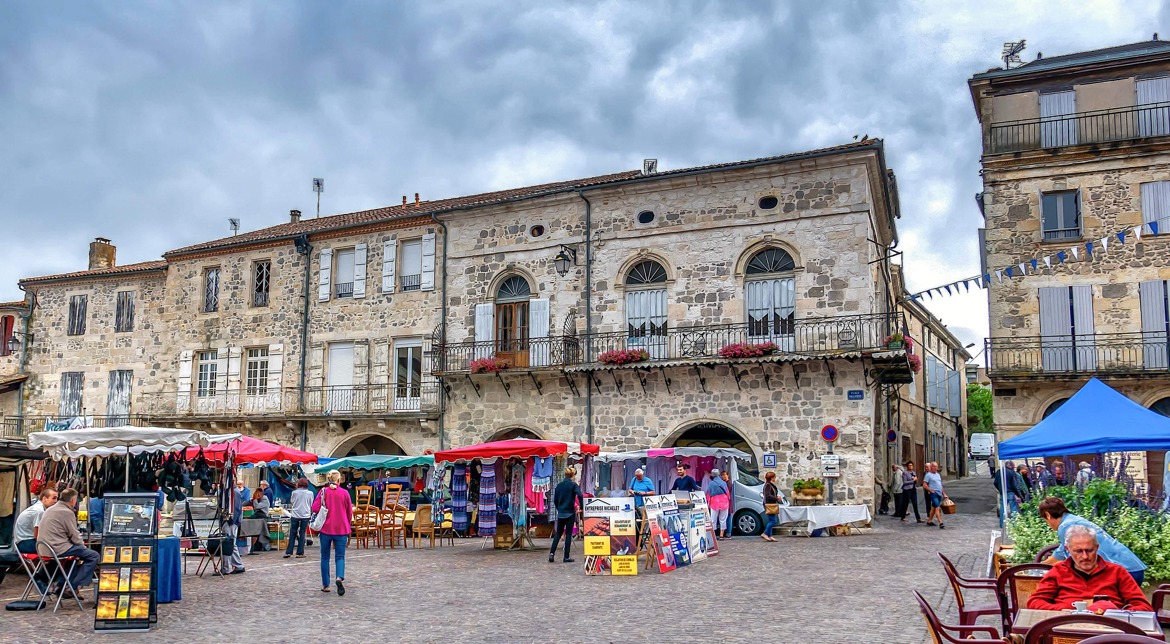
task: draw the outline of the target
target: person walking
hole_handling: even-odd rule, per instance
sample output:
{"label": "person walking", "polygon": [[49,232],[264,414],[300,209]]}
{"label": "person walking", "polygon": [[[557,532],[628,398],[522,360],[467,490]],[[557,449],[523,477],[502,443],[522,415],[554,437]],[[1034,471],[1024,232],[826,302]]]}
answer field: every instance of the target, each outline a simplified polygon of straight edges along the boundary
{"label": "person walking", "polygon": [[895,462],[891,467],[891,472],[886,482],[886,488],[893,499],[894,503],[894,509],[891,516],[895,518],[905,518],[905,513],[907,508],[902,491],[903,469],[901,465]]}
{"label": "person walking", "polygon": [[576,520],[578,504],[583,509],[583,495],[579,486],[574,480],[576,469],[569,465],[564,471],[564,478],[554,489],[553,501],[557,512],[557,519],[554,528],[554,535],[549,554],[549,562],[553,564],[559,542],[563,533],[564,539],[564,550],[563,563],[571,563],[575,561],[569,556],[573,530]]}
{"label": "person walking", "polygon": [[776,541],[772,536],[772,532],[778,523],[778,513],[768,513],[769,505],[779,506],[779,491],[774,481],[776,477],[774,472],[768,471],[765,476],[765,483],[763,492],[764,496],[765,510],[765,522],[763,531],[761,536],[764,540],[773,542]]}
{"label": "person walking", "polygon": [[327,517],[320,531],[322,592],[330,592],[330,572],[329,559],[331,550],[335,551],[335,565],[337,592],[338,596],[344,596],[346,591],[344,586],[345,570],[345,555],[348,538],[352,529],[352,509],[350,494],[341,487],[341,476],[340,471],[334,470],[328,473],[328,486],[322,489],[314,501],[311,508],[314,513],[319,512],[323,506],[327,511]]}
{"label": "person walking", "polygon": [[714,534],[716,539],[726,539],[729,535],[730,486],[728,482],[729,476],[727,472],[720,473],[719,469],[712,469],[712,478],[707,487],[708,504],[712,517]]}
{"label": "person walking", "polygon": [[[902,491],[904,498],[904,503],[908,506],[913,506],[917,524],[924,522],[920,515],[915,488],[918,486],[918,479],[913,461],[907,461],[904,465],[904,470],[902,474]],[[908,507],[904,507],[901,516],[901,521],[906,522],[908,518]]]}
{"label": "person walking", "polygon": [[286,551],[283,558],[288,558],[293,555],[294,545],[296,543],[296,558],[305,558],[306,530],[312,514],[313,495],[308,489],[308,479],[303,477],[298,479],[296,488],[290,495],[290,533]]}
{"label": "person walking", "polygon": [[249,492],[242,480],[236,478],[235,487],[232,493],[232,510],[231,515],[225,518],[223,528],[224,538],[231,543],[231,554],[227,556],[221,556],[221,574],[240,574],[246,572],[241,556],[241,550],[239,542],[239,536],[242,519],[243,506],[251,499]]}
{"label": "person walking", "polygon": [[923,488],[929,495],[927,525],[932,527],[936,518],[940,529],[946,529],[942,517],[941,504],[946,495],[944,491],[941,477],[937,463],[932,462],[928,467],[928,471],[924,476]]}

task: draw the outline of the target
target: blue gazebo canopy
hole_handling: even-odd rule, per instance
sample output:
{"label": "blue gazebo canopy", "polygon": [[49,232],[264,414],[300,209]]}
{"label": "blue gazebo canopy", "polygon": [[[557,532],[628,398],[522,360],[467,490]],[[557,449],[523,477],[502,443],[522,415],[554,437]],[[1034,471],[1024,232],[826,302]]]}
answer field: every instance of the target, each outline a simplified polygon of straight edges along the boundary
{"label": "blue gazebo canopy", "polygon": [[998,444],[998,458],[1003,459],[1135,451],[1170,450],[1170,418],[1141,406],[1094,377],[1053,413],[1024,433]]}

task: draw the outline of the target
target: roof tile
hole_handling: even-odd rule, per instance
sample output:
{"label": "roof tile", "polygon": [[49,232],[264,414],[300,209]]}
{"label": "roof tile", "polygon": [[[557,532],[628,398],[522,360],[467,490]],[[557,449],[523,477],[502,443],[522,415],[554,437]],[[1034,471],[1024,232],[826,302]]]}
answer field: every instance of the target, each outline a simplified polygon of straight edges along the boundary
{"label": "roof tile", "polygon": [[95,277],[145,271],[165,271],[167,267],[167,262],[163,260],[154,260],[152,261],[124,265],[101,269],[80,271],[62,274],[25,278],[18,282],[22,284],[49,281]]}

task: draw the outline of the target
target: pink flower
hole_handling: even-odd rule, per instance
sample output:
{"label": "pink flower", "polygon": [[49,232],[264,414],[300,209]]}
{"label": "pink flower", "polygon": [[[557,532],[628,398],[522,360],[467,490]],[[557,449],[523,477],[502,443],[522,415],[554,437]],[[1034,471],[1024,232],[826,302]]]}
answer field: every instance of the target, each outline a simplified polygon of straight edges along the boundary
{"label": "pink flower", "polygon": [[603,363],[617,366],[635,362],[639,362],[649,360],[650,356],[648,352],[644,349],[629,349],[627,350],[613,350],[604,352],[598,356],[598,360]]}
{"label": "pink flower", "polygon": [[721,357],[728,358],[743,358],[758,357],[771,354],[779,348],[775,343],[769,341],[760,344],[744,343],[731,344],[723,347],[719,353]]}
{"label": "pink flower", "polygon": [[921,371],[922,365],[922,361],[920,357],[912,353],[907,355],[908,361],[911,369],[913,373],[917,373]]}
{"label": "pink flower", "polygon": [[493,356],[481,358],[474,360],[470,363],[470,371],[475,374],[486,373],[497,373],[510,367],[509,363],[505,360]]}

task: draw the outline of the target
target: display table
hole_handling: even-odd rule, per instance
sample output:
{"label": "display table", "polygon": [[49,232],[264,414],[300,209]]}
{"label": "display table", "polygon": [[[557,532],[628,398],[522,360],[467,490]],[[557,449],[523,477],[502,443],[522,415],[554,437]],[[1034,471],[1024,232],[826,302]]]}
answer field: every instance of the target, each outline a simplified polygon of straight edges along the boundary
{"label": "display table", "polygon": [[778,523],[782,525],[804,521],[808,522],[809,531],[856,522],[869,522],[872,518],[868,505],[816,505],[814,506],[779,506]]}
{"label": "display table", "polygon": [[158,568],[157,603],[168,603],[182,600],[181,589],[182,582],[180,546],[180,539],[174,537],[158,539]]}

